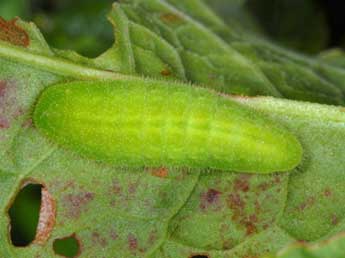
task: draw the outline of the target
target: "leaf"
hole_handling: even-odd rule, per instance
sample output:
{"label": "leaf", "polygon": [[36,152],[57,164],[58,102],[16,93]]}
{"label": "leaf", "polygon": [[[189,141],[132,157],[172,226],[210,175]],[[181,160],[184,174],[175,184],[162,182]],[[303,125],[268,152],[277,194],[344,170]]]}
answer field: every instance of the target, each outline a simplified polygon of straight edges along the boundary
{"label": "leaf", "polygon": [[[135,35],[140,35],[139,31],[148,29],[153,33],[160,35],[169,46],[176,49],[177,53],[181,60],[187,79],[192,82],[214,88],[220,92],[250,95],[267,95],[280,96],[279,92],[270,84],[265,76],[260,72],[258,68],[227,44],[207,29],[195,21],[190,19],[170,5],[162,1],[151,0],[147,1],[123,1],[121,8],[129,19],[129,25],[138,28]],[[140,48],[133,49],[136,56],[134,60],[141,60],[148,49],[145,45]],[[141,36],[141,43],[150,41],[143,41]],[[148,72],[140,71],[146,75]],[[114,10],[117,12],[120,8]]]}
{"label": "leaf", "polygon": [[322,241],[318,243],[314,244],[305,244],[303,243],[295,244],[287,248],[280,252],[277,258],[305,258],[312,257],[325,258],[329,257],[336,258],[340,258],[344,257],[345,253],[345,239],[343,233],[327,241]]}
{"label": "leaf", "polygon": [[343,50],[341,49],[335,48],[333,49],[327,50],[320,53],[319,56],[322,60],[332,65],[343,68],[345,67],[345,55]]}
{"label": "leaf", "polygon": [[[49,47],[35,26],[19,20],[5,27],[0,26],[0,153],[0,208],[0,257],[55,257],[53,248],[54,241],[74,234],[80,244],[81,257],[170,257],[185,258],[201,256],[242,258],[259,256],[277,251],[299,240],[316,241],[344,231],[343,215],[345,210],[343,181],[345,125],[344,108],[268,97],[231,97],[241,104],[285,126],[298,137],[304,147],[304,159],[298,168],[285,174],[251,175],[226,172],[168,168],[140,168],[132,169],[115,167],[85,159],[56,145],[39,133],[30,122],[32,112],[38,97],[43,89],[53,84],[76,80],[115,80],[148,77],[164,80],[179,80],[210,88],[223,93],[262,94],[286,97],[283,89],[290,94],[288,98],[305,99],[323,103],[342,104],[344,71],[318,60],[301,56],[262,40],[250,38],[244,30],[241,35],[233,36],[222,21],[200,2],[194,0],[182,11],[183,2],[149,1],[129,0],[115,5],[108,18],[114,25],[116,44],[98,58],[89,59],[70,51],[58,51]],[[27,180],[41,183],[56,202],[57,210],[55,225],[47,242],[40,244],[34,243],[23,249],[12,245],[9,238],[7,211],[15,195]],[[205,16],[194,18],[193,8],[205,11]],[[289,75],[296,73],[296,81],[291,83]],[[277,73],[280,67],[287,71],[287,75]],[[270,81],[281,82],[276,88]]]}
{"label": "leaf", "polygon": [[6,19],[10,19],[15,17],[17,16],[21,16],[26,14],[27,4],[24,0],[15,0],[11,1],[2,1],[0,4],[0,16]]}
{"label": "leaf", "polygon": [[96,2],[91,0],[80,0],[72,1],[61,0],[48,3],[44,1],[37,1],[31,5],[31,15],[30,19],[33,20],[42,31],[48,43],[53,47],[61,49],[72,49],[84,55],[92,57],[96,56],[111,46],[113,41],[112,32],[112,27],[107,21],[105,16],[111,6],[111,1],[107,0],[101,0]]}
{"label": "leaf", "polygon": [[[234,27],[228,27],[225,23],[212,13],[210,9],[199,0],[190,0],[187,6],[184,1],[168,0],[173,2],[180,9],[187,13],[214,32],[236,50],[249,59],[257,66],[276,66],[285,77],[294,79],[293,84],[289,81],[272,79],[265,69],[261,70],[271,82],[285,98],[309,101],[315,101],[320,103],[344,105],[345,78],[345,74],[344,70],[333,67],[324,62],[317,60],[281,47],[249,31],[243,30],[239,34]],[[291,64],[301,71],[297,75],[290,70],[285,68],[286,63]],[[312,90],[308,85],[306,88],[305,77],[316,77],[313,79]],[[326,84],[328,83],[326,96],[322,93]],[[193,8],[187,8],[193,3]],[[288,88],[288,92],[281,89]],[[205,15],[198,15],[202,13]],[[301,93],[300,89],[303,89]]]}
{"label": "leaf", "polygon": [[[234,33],[241,35],[244,30],[261,35],[264,35],[264,31],[261,25],[257,21],[254,16],[250,13],[247,7],[248,3],[248,0],[205,0],[204,2],[216,12],[226,23],[231,30],[234,30]],[[196,15],[199,12],[195,11]],[[209,14],[208,17],[212,17]]]}
{"label": "leaf", "polygon": [[[317,240],[323,237],[336,228],[342,230],[340,223],[345,206],[341,204],[344,190],[340,179],[342,176],[341,161],[344,156],[343,144],[337,145],[344,137],[344,116],[340,108],[269,98],[254,98],[252,99],[239,99],[239,101],[269,116],[283,124],[296,134],[301,141],[305,151],[305,158],[298,168],[286,175],[273,175],[269,177],[241,175],[225,175],[220,178],[218,174],[211,173],[202,177],[189,200],[173,222],[171,227],[174,233],[170,242],[162,248],[167,257],[186,257],[189,252],[208,253],[210,257],[236,257],[256,256],[268,252],[275,252],[285,245],[297,240]],[[189,234],[192,228],[198,230],[193,234]]]}
{"label": "leaf", "polygon": [[[33,128],[30,117],[33,105],[43,88],[55,83],[76,78],[88,79],[117,78],[119,75],[92,67],[91,61],[80,57],[82,60],[90,62],[88,68],[81,62],[77,64],[59,56],[60,52],[56,52],[48,47],[34,25],[16,21],[15,26],[23,28],[30,37],[29,44],[26,48],[0,41],[1,57],[0,61],[1,101],[0,159],[1,209],[4,214],[0,217],[1,239],[0,257],[32,257],[36,255],[53,256],[52,244],[54,240],[75,233],[83,248],[82,253],[85,257],[96,256],[102,249],[104,254],[113,254],[115,247],[120,257],[129,257],[141,253],[151,252],[165,236],[168,222],[183,204],[193,188],[198,176],[198,171],[189,174],[188,170],[169,169],[167,175],[160,177],[157,168],[137,169],[130,171],[84,160],[73,154],[60,149],[50,143]],[[44,185],[57,202],[58,208],[55,227],[48,242],[42,246],[34,244],[27,248],[16,248],[9,242],[8,231],[9,220],[5,214],[15,194],[28,178]],[[71,51],[62,54],[72,55]]]}

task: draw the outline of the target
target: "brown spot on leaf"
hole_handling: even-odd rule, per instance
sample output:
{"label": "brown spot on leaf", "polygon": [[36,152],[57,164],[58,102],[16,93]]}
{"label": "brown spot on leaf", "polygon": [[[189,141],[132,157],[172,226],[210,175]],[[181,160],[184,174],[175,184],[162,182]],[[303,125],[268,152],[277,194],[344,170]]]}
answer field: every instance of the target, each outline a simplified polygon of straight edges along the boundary
{"label": "brown spot on leaf", "polygon": [[131,251],[135,251],[138,247],[138,243],[137,239],[133,234],[129,234],[128,237],[128,246]]}
{"label": "brown spot on leaf", "polygon": [[[7,82],[2,80],[0,80],[0,111],[1,113],[6,114],[3,112],[5,112],[4,108],[1,108],[4,104],[1,105],[1,103],[3,103],[5,102],[4,98],[7,90]],[[2,117],[0,114],[0,129],[8,129],[10,127],[9,122],[7,119],[8,118]]]}
{"label": "brown spot on leaf", "polygon": [[[258,231],[266,226],[266,229],[274,221],[268,221],[262,218],[261,213],[266,211],[262,209],[260,202],[270,202],[272,198],[271,194],[266,193],[267,190],[277,186],[278,188],[281,181],[280,177],[274,177],[273,179],[267,180],[263,182],[250,182],[252,175],[239,175],[233,180],[232,191],[228,194],[226,199],[228,208],[232,211],[231,220],[241,227],[246,235],[249,235],[260,232]],[[252,199],[253,196],[256,199]]]}
{"label": "brown spot on leaf", "polygon": [[304,210],[307,208],[309,208],[315,204],[315,199],[314,197],[310,197],[308,198],[303,202],[299,205],[299,210],[303,211]]}
{"label": "brown spot on leaf", "polygon": [[80,192],[82,193],[74,194],[67,194],[63,199],[64,204],[67,210],[67,215],[72,218],[77,219],[84,210],[85,212],[85,207],[88,203],[94,199],[94,194],[90,192]]}
{"label": "brown spot on leaf", "polygon": [[24,111],[20,106],[17,99],[18,92],[17,91],[16,84],[12,81],[8,81],[0,80],[0,129],[7,129],[12,126],[11,125],[12,121],[20,116],[24,113]]}
{"label": "brown spot on leaf", "polygon": [[267,191],[271,186],[272,185],[268,182],[265,182],[261,183],[259,186],[258,184],[258,188],[262,191]]}
{"label": "brown spot on leaf", "polygon": [[0,117],[0,129],[7,129],[11,126],[10,125],[7,119],[3,117]]}
{"label": "brown spot on leaf", "polygon": [[162,14],[161,14],[160,18],[163,22],[168,23],[179,23],[183,22],[183,21],[182,17],[176,14],[172,13],[164,13]]}
{"label": "brown spot on leaf", "polygon": [[167,168],[163,167],[162,168],[154,169],[151,171],[151,175],[162,178],[166,178],[168,176],[169,172]]}
{"label": "brown spot on leaf", "polygon": [[107,242],[106,238],[102,237],[98,232],[93,232],[91,238],[92,236],[92,242],[95,244],[97,244],[103,247],[106,247],[107,246]]}
{"label": "brown spot on leaf", "polygon": [[235,193],[233,193],[229,195],[228,200],[228,206],[233,210],[235,215],[238,214],[242,214],[244,211],[245,206],[245,202],[241,199],[240,195]]}
{"label": "brown spot on leaf", "polygon": [[[274,175],[273,180],[269,181],[262,182],[262,183],[258,185],[259,190],[264,191],[266,191],[271,188],[275,186],[280,184],[281,182],[281,180],[280,175]],[[281,189],[279,188],[277,188],[277,192],[280,192]]]}
{"label": "brown spot on leaf", "polygon": [[36,232],[34,243],[41,244],[41,245],[45,243],[48,239],[53,229],[55,224],[56,214],[56,205],[55,201],[51,195],[48,191],[46,187],[43,187],[41,191],[41,205],[40,209],[39,220]]}
{"label": "brown spot on leaf", "polygon": [[119,182],[114,180],[112,184],[111,191],[113,194],[117,194],[121,193],[121,187],[119,183]]}
{"label": "brown spot on leaf", "polygon": [[249,180],[251,176],[252,175],[240,175],[234,182],[234,190],[237,191],[248,192],[249,188]]}
{"label": "brown spot on leaf", "polygon": [[209,203],[214,203],[214,202],[218,201],[218,198],[221,193],[221,192],[218,191],[213,189],[209,189],[207,193],[206,194],[206,201]]}
{"label": "brown spot on leaf", "polygon": [[280,184],[281,183],[281,179],[280,175],[274,175],[274,181],[276,184]]}
{"label": "brown spot on leaf", "polygon": [[221,192],[214,189],[209,189],[207,192],[201,193],[200,200],[201,198],[200,204],[200,208],[204,210],[208,208],[209,206],[217,204],[219,200],[219,196],[221,195]]}
{"label": "brown spot on leaf", "polygon": [[14,45],[25,47],[29,45],[30,41],[29,37],[26,31],[20,27],[16,24],[17,20],[17,18],[7,21],[0,17],[0,40],[6,41]]}
{"label": "brown spot on leaf", "polygon": [[117,240],[119,236],[115,230],[111,230],[110,232],[110,236],[112,240]]}
{"label": "brown spot on leaf", "polygon": [[331,189],[327,188],[324,190],[324,195],[325,197],[329,197],[333,194],[332,193]]}
{"label": "brown spot on leaf", "polygon": [[3,97],[4,97],[6,91],[7,85],[6,81],[0,80],[0,98]]}
{"label": "brown spot on leaf", "polygon": [[252,223],[250,222],[246,222],[246,235],[250,235],[257,232],[257,230],[256,226]]}
{"label": "brown spot on leaf", "polygon": [[134,195],[137,191],[139,184],[139,182],[137,181],[135,182],[130,182],[128,185],[128,192],[130,195]]}
{"label": "brown spot on leaf", "polygon": [[171,75],[171,71],[168,69],[166,68],[162,70],[161,73],[162,76],[170,76]]}
{"label": "brown spot on leaf", "polygon": [[257,232],[257,229],[255,223],[259,222],[258,221],[258,220],[255,214],[251,214],[253,215],[250,215],[248,220],[243,222],[245,224],[246,228],[246,234],[249,235],[250,235]]}
{"label": "brown spot on leaf", "polygon": [[336,214],[332,214],[331,219],[332,226],[333,225],[337,225],[339,223],[339,219],[337,215]]}

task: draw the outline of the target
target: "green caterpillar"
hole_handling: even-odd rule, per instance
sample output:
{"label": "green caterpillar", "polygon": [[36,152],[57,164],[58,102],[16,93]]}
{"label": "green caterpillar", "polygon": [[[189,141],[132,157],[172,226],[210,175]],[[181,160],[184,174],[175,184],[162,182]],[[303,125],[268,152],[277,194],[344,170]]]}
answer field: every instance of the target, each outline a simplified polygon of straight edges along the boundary
{"label": "green caterpillar", "polygon": [[148,166],[152,167],[169,166],[181,166],[195,168],[209,168],[242,172],[265,173],[290,170],[298,165],[302,156],[302,148],[298,140],[288,131],[256,113],[224,96],[219,95],[206,89],[161,81],[147,80],[120,80],[111,82],[98,81],[86,82],[82,81],[56,85],[47,88],[40,97],[34,111],[33,119],[35,125],[39,130],[59,144],[65,146],[86,157],[122,166]]}

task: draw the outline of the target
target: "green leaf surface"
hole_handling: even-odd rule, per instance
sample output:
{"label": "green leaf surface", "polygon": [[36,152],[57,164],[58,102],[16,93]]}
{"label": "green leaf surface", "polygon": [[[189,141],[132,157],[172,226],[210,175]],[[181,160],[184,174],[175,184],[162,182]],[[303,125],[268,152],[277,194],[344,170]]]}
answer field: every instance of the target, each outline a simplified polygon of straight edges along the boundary
{"label": "green leaf surface", "polygon": [[[258,35],[242,28],[239,34],[233,25],[227,25],[220,19],[202,2],[198,0],[190,0],[187,6],[184,1],[172,0],[168,0],[175,4],[178,9],[182,10],[211,30],[233,48],[252,61],[253,64],[260,68],[261,67],[260,71],[265,74],[270,81],[280,93],[285,98],[316,102],[328,104],[344,105],[345,78],[345,74],[344,70],[330,65],[326,62],[321,61],[292,51],[281,47]],[[265,67],[272,66],[281,73],[283,77],[288,78],[278,80],[272,77]],[[311,87],[307,85],[305,77],[314,77]],[[284,66],[292,64],[295,69],[299,70],[297,74],[292,70]],[[323,95],[326,88],[327,90],[326,96]],[[293,84],[290,80],[293,79]]]}
{"label": "green leaf surface", "polygon": [[345,256],[345,239],[343,234],[334,237],[326,241],[321,241],[317,243],[313,244],[298,243],[290,246],[279,252],[278,256],[270,256],[266,258],[315,258],[313,257],[322,258],[326,258],[330,257],[335,258],[341,258]]}
{"label": "green leaf surface", "polygon": [[11,1],[2,1],[0,4],[0,16],[6,19],[11,19],[17,16],[22,16],[27,14],[27,2],[24,0],[13,0]]}
{"label": "green leaf surface", "polygon": [[335,48],[333,49],[327,50],[320,53],[319,56],[321,60],[330,64],[338,67],[345,68],[345,54],[343,50],[339,48]]}
{"label": "green leaf surface", "polygon": [[[80,257],[120,257],[185,258],[203,256],[214,258],[246,258],[275,253],[281,249],[300,240],[311,242],[329,238],[344,230],[345,198],[344,170],[345,146],[345,116],[343,107],[281,99],[279,97],[339,105],[343,103],[345,71],[319,60],[293,53],[263,40],[251,38],[245,31],[235,37],[222,21],[204,4],[196,0],[185,6],[183,1],[127,0],[115,5],[108,18],[113,25],[116,41],[113,47],[97,58],[90,59],[70,51],[58,51],[49,47],[34,24],[18,21],[10,26],[15,33],[9,38],[3,33],[5,26],[0,27],[0,257],[12,258],[57,257],[53,249],[54,241],[74,234],[80,243]],[[243,95],[269,95],[274,97],[247,97],[231,96],[232,99],[256,112],[273,120],[290,130],[301,142],[304,150],[303,161],[297,168],[287,173],[265,175],[193,170],[185,168],[135,168],[117,167],[83,158],[73,152],[60,147],[38,132],[30,120],[38,97],[44,89],[53,84],[76,80],[141,80],[144,76],[160,80],[180,80],[189,88],[191,83],[223,93],[235,93]],[[56,222],[47,241],[40,244],[34,243],[24,248],[14,247],[10,240],[8,209],[20,188],[29,180],[42,184],[56,202]],[[341,245],[337,244],[328,248],[339,250]],[[195,16],[195,10],[204,15]]]}

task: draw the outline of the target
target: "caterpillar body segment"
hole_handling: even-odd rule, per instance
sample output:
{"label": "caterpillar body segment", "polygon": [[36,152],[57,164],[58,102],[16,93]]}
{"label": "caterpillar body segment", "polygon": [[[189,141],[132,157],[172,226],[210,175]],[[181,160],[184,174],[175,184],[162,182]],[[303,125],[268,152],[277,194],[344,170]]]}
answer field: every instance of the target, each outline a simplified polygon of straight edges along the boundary
{"label": "caterpillar body segment", "polygon": [[219,95],[206,89],[168,82],[149,80],[120,80],[111,82],[97,81],[87,82],[81,81],[55,85],[47,88],[40,97],[34,111],[34,123],[41,132],[57,143],[86,157],[122,166],[179,166],[195,168],[209,168],[241,172],[266,173],[290,170],[298,165],[302,156],[302,148],[298,140],[289,131],[227,97]]}

